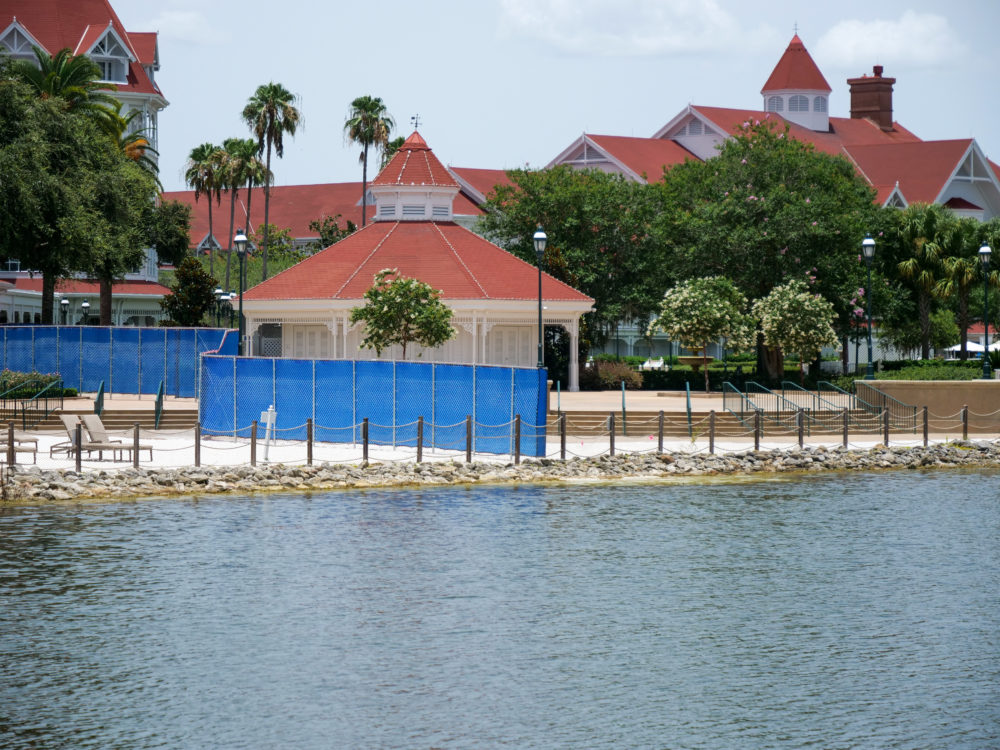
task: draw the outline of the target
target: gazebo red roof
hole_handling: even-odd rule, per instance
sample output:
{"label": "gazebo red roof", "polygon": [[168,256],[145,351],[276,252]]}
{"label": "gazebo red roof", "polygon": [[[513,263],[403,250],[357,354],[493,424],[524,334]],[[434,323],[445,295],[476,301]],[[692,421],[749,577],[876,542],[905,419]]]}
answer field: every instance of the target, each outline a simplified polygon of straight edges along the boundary
{"label": "gazebo red roof", "polygon": [[833,91],[796,33],[792,39],[761,91],[762,94],[770,91],[791,90],[815,90],[828,92]]}
{"label": "gazebo red roof", "polygon": [[389,162],[371,183],[372,187],[397,185],[399,186],[424,185],[458,187],[458,183],[433,153],[419,133],[415,130],[400,147]]}

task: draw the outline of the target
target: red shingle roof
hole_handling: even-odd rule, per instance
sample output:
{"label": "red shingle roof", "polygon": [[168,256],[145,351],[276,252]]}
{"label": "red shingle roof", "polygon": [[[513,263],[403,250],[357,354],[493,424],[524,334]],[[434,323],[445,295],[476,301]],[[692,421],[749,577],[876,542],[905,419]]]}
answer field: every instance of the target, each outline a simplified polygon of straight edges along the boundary
{"label": "red shingle roof", "polygon": [[761,91],[762,94],[770,91],[789,90],[816,90],[830,92],[831,88],[799,38],[796,34],[792,39]]}
{"label": "red shingle roof", "polygon": [[[444,299],[532,300],[538,297],[537,269],[475,234],[453,223],[421,222],[376,222],[251,289],[246,294],[246,300],[326,299],[360,299],[371,285],[375,274],[384,268],[397,268],[402,275],[419,279],[440,290]],[[554,301],[593,302],[590,298],[548,275],[543,273],[543,298]]]}
{"label": "red shingle roof", "polygon": [[155,63],[156,57],[157,33],[153,32],[129,32],[129,39],[137,56],[140,63],[146,65],[151,65]]}
{"label": "red shingle roof", "polygon": [[663,178],[663,166],[670,167],[691,159],[698,160],[693,154],[673,140],[586,134],[588,138],[605,151],[637,174],[641,175],[649,182],[656,182]]}
{"label": "red shingle roof", "polygon": [[[497,186],[512,184],[505,170],[493,169],[461,168],[450,166],[449,171],[455,177],[463,191],[459,196],[465,196],[467,191],[469,191],[468,199],[473,203],[479,204],[485,201]],[[456,205],[454,213],[459,214],[464,212],[458,210]]]}
{"label": "red shingle roof", "polygon": [[372,186],[405,185],[426,185],[458,187],[458,183],[433,153],[419,133],[415,130],[406,140],[386,166],[372,182]]}
{"label": "red shingle roof", "polygon": [[933,141],[876,145],[852,145],[847,150],[860,171],[875,185],[887,185],[898,180],[900,189],[908,203],[919,202],[931,203],[937,199],[972,143],[971,139],[947,141]]}
{"label": "red shingle roof", "polygon": [[[86,53],[104,33],[110,24],[136,57],[141,61],[146,62],[136,50],[123,26],[107,0],[4,0],[0,14],[0,29],[6,28],[15,18],[41,44],[46,52],[53,54],[64,48],[70,48],[74,55]],[[140,63],[131,62],[126,83],[117,85],[119,91],[162,95],[159,89],[147,76]]]}
{"label": "red shingle roof", "polygon": [[[126,295],[135,296],[139,295],[162,296],[171,293],[170,289],[156,282],[144,281],[121,281],[112,283],[112,295]],[[70,279],[57,282],[56,293],[100,296],[100,284],[96,281]],[[6,280],[17,290],[41,293],[43,281],[41,277],[31,278],[20,277]]]}

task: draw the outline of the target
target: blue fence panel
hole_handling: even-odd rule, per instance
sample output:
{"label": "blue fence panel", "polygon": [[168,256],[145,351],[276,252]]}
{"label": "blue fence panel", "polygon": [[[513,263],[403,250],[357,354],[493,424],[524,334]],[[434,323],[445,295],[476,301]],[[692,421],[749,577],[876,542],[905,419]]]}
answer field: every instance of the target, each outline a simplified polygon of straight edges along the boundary
{"label": "blue fence panel", "polygon": [[59,371],[64,383],[64,387],[82,390],[81,383],[81,336],[82,328],[64,326],[57,329],[58,333],[57,344],[59,352]]}
{"label": "blue fence panel", "polygon": [[34,333],[34,365],[36,371],[45,374],[58,373],[60,368],[58,346],[58,329],[54,326],[36,326]]}
{"label": "blue fence panel", "polygon": [[366,416],[369,420],[369,442],[379,444],[393,444],[394,405],[392,397],[393,389],[393,361],[356,361],[356,376],[355,397],[357,418],[360,423]]}
{"label": "blue fence panel", "polygon": [[139,394],[139,342],[140,328],[111,328],[111,381],[107,389],[112,393]]}
{"label": "blue fence panel", "polygon": [[197,381],[196,377],[198,361],[197,342],[197,329],[178,329],[178,341],[175,350],[175,370],[177,374],[177,396],[191,398],[197,396]]}
{"label": "blue fence panel", "polygon": [[530,369],[515,368],[514,373],[514,412],[521,415],[522,422],[521,433],[521,454],[529,456],[545,456],[545,421],[546,417],[545,390],[547,372],[544,368]]}
{"label": "blue fence panel", "polygon": [[207,356],[202,358],[202,381],[203,385],[199,407],[199,417],[202,428],[206,435],[217,434],[234,434],[235,397],[234,380],[234,358],[227,357]]}
{"label": "blue fence panel", "polygon": [[430,425],[436,417],[433,401],[432,381],[434,377],[433,365],[427,363],[397,362],[395,366],[395,399],[396,403],[395,416],[396,427],[395,444],[413,447],[417,445],[417,421],[420,416],[424,417],[424,443],[429,446],[431,435]]}
{"label": "blue fence panel", "polygon": [[[274,360],[261,358],[236,358],[237,387],[236,392],[236,414],[237,434],[246,437],[250,436],[251,421],[260,421],[260,414],[268,409],[274,402]],[[263,437],[263,433],[258,431],[259,437]]]}
{"label": "blue fence panel", "polygon": [[96,392],[103,380],[106,390],[111,387],[111,367],[110,358],[111,328],[83,326],[81,334],[82,340],[81,354],[82,362],[82,390],[86,392]]}
{"label": "blue fence panel", "polygon": [[12,327],[7,329],[5,364],[7,369],[18,372],[30,372],[34,370],[32,337],[33,331],[31,327]]}
{"label": "blue fence panel", "polygon": [[342,360],[317,360],[315,364],[316,372],[315,388],[312,399],[315,405],[315,436],[317,441],[342,442],[356,442],[357,434],[354,426],[355,422],[353,388],[353,374],[354,362]]}
{"label": "blue fence panel", "polygon": [[476,408],[474,450],[493,453],[509,453],[512,449],[513,416],[512,411],[512,368],[505,367],[477,366],[475,370],[475,404]]}
{"label": "blue fence panel", "polygon": [[433,441],[435,447],[451,450],[464,450],[466,438],[466,417],[473,415],[473,367],[468,365],[438,364],[434,366],[434,418]]}
{"label": "blue fence panel", "polygon": [[297,440],[305,440],[307,436],[305,422],[312,417],[312,383],[314,360],[302,360],[277,359],[275,363],[276,384],[275,389],[275,407],[277,414],[278,439]]}
{"label": "blue fence panel", "polygon": [[140,364],[139,383],[140,393],[157,393],[160,383],[163,382],[166,390],[165,375],[165,369],[167,348],[166,344],[168,329],[142,328],[139,332],[139,346]]}
{"label": "blue fence panel", "polygon": [[221,340],[219,344],[217,353],[221,355],[236,356],[238,355],[239,336],[238,331],[230,330],[224,330]]}

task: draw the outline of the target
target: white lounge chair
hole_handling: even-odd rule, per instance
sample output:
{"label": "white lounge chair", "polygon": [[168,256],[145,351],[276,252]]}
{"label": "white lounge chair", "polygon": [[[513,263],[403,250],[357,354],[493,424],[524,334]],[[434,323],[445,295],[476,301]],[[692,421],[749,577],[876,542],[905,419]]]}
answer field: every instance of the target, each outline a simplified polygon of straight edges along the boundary
{"label": "white lounge chair", "polygon": [[[117,449],[123,453],[128,450],[131,459],[135,444],[131,441],[125,442],[110,437],[99,415],[95,414],[85,414],[80,417],[85,429],[89,436],[92,444],[114,444],[119,446]],[[148,444],[141,444],[137,446],[140,452],[149,450],[150,460],[152,460],[152,445]]]}

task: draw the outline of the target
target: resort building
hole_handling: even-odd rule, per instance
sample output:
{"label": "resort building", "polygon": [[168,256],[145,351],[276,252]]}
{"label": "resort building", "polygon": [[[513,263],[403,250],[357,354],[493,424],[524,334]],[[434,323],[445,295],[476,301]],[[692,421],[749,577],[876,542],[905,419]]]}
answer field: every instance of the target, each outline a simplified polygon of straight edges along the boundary
{"label": "resort building", "polygon": [[[455,222],[455,206],[465,206],[458,183],[415,131],[371,184],[374,207],[372,222],[348,237],[245,292],[244,308],[250,352],[267,356],[348,359],[376,359],[375,351],[360,348],[364,324],[350,324],[351,309],[364,304],[363,296],[379,271],[389,268],[426,283],[441,292],[441,300],[453,310],[454,339],[435,349],[408,348],[407,357],[424,361],[531,367],[537,363],[539,270]],[[563,326],[570,337],[569,389],[578,390],[579,367],[576,359],[580,317],[592,309],[593,300],[547,274],[540,275],[544,325]],[[397,347],[382,354],[382,359],[399,359],[401,354]]]}

